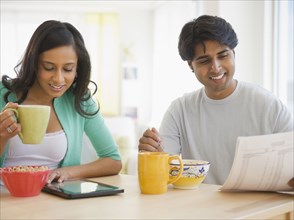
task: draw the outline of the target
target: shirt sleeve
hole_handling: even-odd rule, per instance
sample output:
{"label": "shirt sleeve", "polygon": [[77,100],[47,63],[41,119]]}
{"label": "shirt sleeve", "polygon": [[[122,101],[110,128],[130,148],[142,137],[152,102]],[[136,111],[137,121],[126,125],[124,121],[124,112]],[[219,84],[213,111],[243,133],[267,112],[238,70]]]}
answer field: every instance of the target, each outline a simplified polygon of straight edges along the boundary
{"label": "shirt sleeve", "polygon": [[85,128],[85,132],[86,134],[89,138],[99,158],[104,158],[109,157],[115,160],[121,160],[117,144],[116,144],[114,139],[110,131],[106,125],[102,116],[99,112],[93,117],[89,117],[91,118],[86,119]]}
{"label": "shirt sleeve", "polygon": [[272,120],[273,128],[273,133],[278,133],[282,132],[293,131],[293,116],[289,110],[286,105],[284,105],[280,100],[274,99],[268,109],[269,112],[270,110],[270,117],[273,121]]}
{"label": "shirt sleeve", "polygon": [[162,140],[162,146],[164,151],[172,155],[180,155],[181,151],[181,146],[179,126],[178,119],[179,117],[175,116],[176,112],[175,110],[176,108],[176,104],[177,103],[173,102],[165,113],[161,123],[161,125],[159,129],[160,136]]}

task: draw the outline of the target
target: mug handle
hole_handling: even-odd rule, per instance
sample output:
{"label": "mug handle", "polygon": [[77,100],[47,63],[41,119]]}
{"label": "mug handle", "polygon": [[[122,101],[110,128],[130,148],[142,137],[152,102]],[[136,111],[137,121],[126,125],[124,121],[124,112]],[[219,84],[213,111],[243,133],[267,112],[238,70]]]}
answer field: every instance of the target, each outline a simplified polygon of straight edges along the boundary
{"label": "mug handle", "polygon": [[180,157],[181,156],[175,155],[171,156],[169,156],[169,158],[168,163],[170,164],[172,160],[178,160],[180,165],[180,169],[177,176],[176,177],[172,177],[172,179],[170,175],[169,178],[168,184],[174,183],[175,182],[181,177],[183,170],[183,166],[182,161]]}
{"label": "mug handle", "polygon": [[[14,112],[15,116],[17,118],[17,122],[18,120],[19,115],[17,110],[13,108],[8,108],[6,109],[5,110],[5,111],[10,110]],[[17,135],[19,135],[21,139],[23,139],[23,135],[20,131],[19,134]]]}

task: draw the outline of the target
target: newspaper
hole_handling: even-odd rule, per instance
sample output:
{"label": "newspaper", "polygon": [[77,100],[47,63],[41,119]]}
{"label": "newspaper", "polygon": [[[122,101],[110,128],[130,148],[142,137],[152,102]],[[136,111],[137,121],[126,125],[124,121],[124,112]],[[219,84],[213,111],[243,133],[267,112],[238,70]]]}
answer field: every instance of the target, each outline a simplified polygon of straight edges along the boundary
{"label": "newspaper", "polygon": [[224,184],[220,189],[224,191],[237,191],[241,190],[256,191],[281,191],[293,194],[293,189],[287,184],[294,176],[294,163],[293,159],[294,155],[293,150],[293,131],[289,132],[266,135],[243,137],[238,137],[236,147],[235,157],[233,163],[230,173]]}

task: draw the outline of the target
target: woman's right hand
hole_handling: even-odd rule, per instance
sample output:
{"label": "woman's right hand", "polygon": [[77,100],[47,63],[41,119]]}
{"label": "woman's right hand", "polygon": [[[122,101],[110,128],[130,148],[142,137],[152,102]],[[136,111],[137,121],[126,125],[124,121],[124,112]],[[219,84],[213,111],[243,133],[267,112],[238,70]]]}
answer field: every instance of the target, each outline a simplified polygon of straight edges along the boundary
{"label": "woman's right hand", "polygon": [[163,151],[162,145],[162,141],[161,140],[158,131],[154,128],[150,128],[152,129],[147,129],[143,134],[143,136],[139,139],[139,143],[138,147],[139,151],[145,151],[158,152]]}
{"label": "woman's right hand", "polygon": [[1,153],[2,155],[2,151],[8,140],[9,139],[19,133],[21,129],[19,123],[18,125],[14,118],[14,112],[10,110],[7,110],[7,108],[12,108],[17,109],[18,105],[17,103],[13,103],[9,102],[10,103],[7,103],[0,113],[0,139]]}

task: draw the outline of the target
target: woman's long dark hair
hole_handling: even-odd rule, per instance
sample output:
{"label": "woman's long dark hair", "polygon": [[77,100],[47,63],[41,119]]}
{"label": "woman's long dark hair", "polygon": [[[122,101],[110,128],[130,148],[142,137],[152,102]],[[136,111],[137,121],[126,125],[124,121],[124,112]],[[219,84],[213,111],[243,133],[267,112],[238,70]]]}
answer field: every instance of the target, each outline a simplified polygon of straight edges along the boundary
{"label": "woman's long dark hair", "polygon": [[[8,102],[8,97],[10,93],[20,93],[22,96],[17,101],[17,103],[21,103],[26,99],[29,90],[36,80],[38,61],[40,54],[48,50],[62,46],[72,45],[76,52],[78,57],[77,70],[77,76],[71,88],[75,96],[75,107],[78,113],[84,116],[91,116],[97,114],[99,110],[99,106],[96,112],[88,112],[82,108],[84,101],[88,100],[96,93],[97,89],[96,83],[90,80],[91,67],[90,58],[85,46],[83,38],[79,31],[71,24],[64,22],[49,20],[40,25],[33,34],[26,49],[24,56],[14,69],[17,75],[17,78],[12,79],[5,74],[2,78],[2,84],[9,90],[4,96],[5,102]],[[88,87],[90,83],[93,83],[95,88],[92,94]]]}

